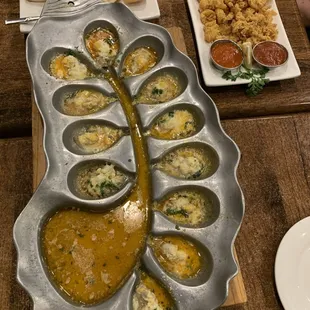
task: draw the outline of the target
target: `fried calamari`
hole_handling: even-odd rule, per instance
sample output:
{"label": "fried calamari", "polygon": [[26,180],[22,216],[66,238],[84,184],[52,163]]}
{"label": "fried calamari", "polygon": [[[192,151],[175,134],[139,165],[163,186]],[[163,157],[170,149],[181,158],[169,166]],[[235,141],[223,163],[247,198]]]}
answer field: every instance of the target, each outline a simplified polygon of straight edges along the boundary
{"label": "fried calamari", "polygon": [[268,0],[199,0],[199,5],[200,17],[204,27],[204,34],[206,42],[212,42],[218,39],[230,39],[239,43],[250,42],[254,45],[259,42],[269,40],[276,40],[278,33],[276,24],[273,23],[273,17],[276,13],[268,6]]}

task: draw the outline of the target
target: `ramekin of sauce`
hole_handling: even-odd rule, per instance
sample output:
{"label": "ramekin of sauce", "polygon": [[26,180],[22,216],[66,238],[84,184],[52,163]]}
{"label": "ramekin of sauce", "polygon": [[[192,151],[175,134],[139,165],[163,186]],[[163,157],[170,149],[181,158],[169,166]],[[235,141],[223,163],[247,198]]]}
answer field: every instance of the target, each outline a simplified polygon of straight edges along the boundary
{"label": "ramekin of sauce", "polygon": [[288,52],[286,48],[282,45],[276,42],[272,41],[264,41],[255,45],[253,49],[253,57],[256,62],[261,65],[270,68],[275,68],[280,66],[286,63],[288,59]]}
{"label": "ramekin of sauce", "polygon": [[211,48],[211,59],[213,63],[218,69],[223,70],[231,70],[239,68],[242,65],[244,56],[241,47],[236,43],[230,40],[224,39],[220,39],[222,40],[217,40],[212,43]]}

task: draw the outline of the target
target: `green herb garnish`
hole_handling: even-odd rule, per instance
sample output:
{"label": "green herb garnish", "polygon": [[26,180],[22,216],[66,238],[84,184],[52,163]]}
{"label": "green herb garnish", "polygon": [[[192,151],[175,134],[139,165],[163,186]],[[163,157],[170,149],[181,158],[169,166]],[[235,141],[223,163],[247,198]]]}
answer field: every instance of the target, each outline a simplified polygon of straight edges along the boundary
{"label": "green herb garnish", "polygon": [[94,278],[90,278],[86,280],[87,282],[87,284],[92,285],[96,284],[95,283],[95,279]]}
{"label": "green herb garnish", "polygon": [[193,179],[199,178],[201,176],[202,172],[200,169],[199,171],[195,172],[192,176]]}
{"label": "green herb garnish", "polygon": [[77,58],[77,52],[76,52],[72,50],[68,50],[65,52],[65,56],[73,56]]}
{"label": "green herb garnish", "polygon": [[236,81],[238,78],[251,80],[250,81],[246,90],[246,94],[250,96],[255,96],[260,93],[263,89],[263,88],[269,81],[269,79],[266,79],[266,73],[269,72],[269,69],[264,67],[265,68],[259,69],[249,69],[243,66],[238,70],[238,72],[234,74],[230,71],[225,72],[222,76],[223,79],[227,80]]}
{"label": "green herb garnish", "polygon": [[189,217],[189,215],[187,211],[183,209],[178,210],[176,209],[169,208],[166,210],[166,214],[169,215],[178,215],[178,214],[183,216],[187,218]]}
{"label": "green herb garnish", "polygon": [[161,95],[163,92],[163,90],[161,89],[156,88],[158,87],[154,87],[152,91],[152,94],[155,95]]}
{"label": "green herb garnish", "polygon": [[111,46],[115,43],[114,42],[112,38],[109,37],[104,40]]}
{"label": "green herb garnish", "polygon": [[114,192],[112,191],[118,190],[118,187],[113,183],[109,181],[105,181],[100,184],[100,192],[102,196],[105,196],[106,194],[106,190],[110,192]]}

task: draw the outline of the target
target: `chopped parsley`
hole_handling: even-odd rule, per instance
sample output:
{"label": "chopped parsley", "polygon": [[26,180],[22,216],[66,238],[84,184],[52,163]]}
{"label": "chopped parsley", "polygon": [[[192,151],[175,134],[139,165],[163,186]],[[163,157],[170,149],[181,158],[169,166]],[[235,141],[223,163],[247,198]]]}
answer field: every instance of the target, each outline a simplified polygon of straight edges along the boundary
{"label": "chopped parsley", "polygon": [[118,187],[113,183],[109,181],[105,181],[100,184],[100,192],[102,196],[105,196],[107,191],[110,192],[114,192],[112,191],[118,190]]}
{"label": "chopped parsley", "polygon": [[95,279],[94,278],[91,278],[87,279],[87,284],[92,285],[94,285],[95,281]]}
{"label": "chopped parsley", "polygon": [[186,121],[185,124],[185,128],[189,125],[193,124],[193,122],[191,121]]}
{"label": "chopped parsley", "polygon": [[104,40],[111,46],[115,43],[114,42],[112,38],[109,37]]}
{"label": "chopped parsley", "polygon": [[181,215],[187,218],[189,217],[189,215],[187,211],[183,209],[178,210],[176,209],[169,208],[166,210],[166,214],[169,215]]}
{"label": "chopped parsley", "polygon": [[192,176],[193,179],[199,178],[201,176],[202,172],[200,169],[199,171],[195,172]]}
{"label": "chopped parsley", "polygon": [[77,58],[77,52],[76,52],[72,50],[67,50],[65,54],[65,56],[73,56]]}
{"label": "chopped parsley", "polygon": [[171,111],[168,113],[169,117],[172,117],[170,118],[174,117],[174,111]]}
{"label": "chopped parsley", "polygon": [[156,87],[154,87],[152,91],[152,94],[155,95],[161,95],[163,92],[163,90]]}

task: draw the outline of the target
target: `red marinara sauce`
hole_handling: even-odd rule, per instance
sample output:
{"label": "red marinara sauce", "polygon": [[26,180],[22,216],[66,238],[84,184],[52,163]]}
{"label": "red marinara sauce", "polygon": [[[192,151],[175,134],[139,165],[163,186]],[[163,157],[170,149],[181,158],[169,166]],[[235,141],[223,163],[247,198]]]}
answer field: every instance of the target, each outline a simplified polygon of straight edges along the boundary
{"label": "red marinara sauce", "polygon": [[219,65],[225,68],[231,69],[240,66],[243,60],[243,56],[242,52],[234,43],[230,42],[219,42],[212,47],[211,52],[212,57],[214,61],[215,62]]}
{"label": "red marinara sauce", "polygon": [[259,43],[254,49],[253,52],[254,57],[257,61],[263,65],[270,66],[277,66],[281,65],[286,61],[288,57],[288,53],[286,49],[281,45],[275,42],[266,41],[266,42]]}

